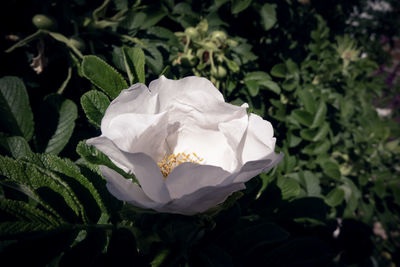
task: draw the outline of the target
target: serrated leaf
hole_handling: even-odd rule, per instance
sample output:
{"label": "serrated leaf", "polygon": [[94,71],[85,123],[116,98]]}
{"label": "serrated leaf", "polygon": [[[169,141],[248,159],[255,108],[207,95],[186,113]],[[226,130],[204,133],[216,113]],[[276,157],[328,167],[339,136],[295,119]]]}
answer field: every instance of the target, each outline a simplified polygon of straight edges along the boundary
{"label": "serrated leaf", "polygon": [[101,121],[104,116],[105,112],[107,108],[110,104],[110,100],[109,99],[106,95],[99,91],[92,90],[88,92],[87,92],[83,95],[82,96],[80,100],[82,107],[89,121],[94,125],[98,127],[102,126],[101,125]]}
{"label": "serrated leaf", "polygon": [[128,88],[128,85],[119,72],[118,72],[111,66],[101,59],[93,55],[83,57],[82,66],[82,71],[84,76],[88,79],[95,85],[102,90],[109,96],[113,99],[117,97],[122,90]]}
{"label": "serrated leaf", "polygon": [[[92,221],[97,221],[101,212],[107,212],[105,205],[104,196],[100,194],[97,189],[89,179],[89,177],[83,176],[78,166],[68,159],[63,159],[51,154],[36,154],[32,157],[26,159],[42,168],[53,171],[59,175],[63,175],[63,179],[71,188],[81,203],[83,203],[86,212]],[[72,178],[70,180],[66,177]]]}
{"label": "serrated leaf", "polygon": [[75,222],[78,217],[86,219],[83,207],[69,185],[55,173],[31,163],[18,160],[13,160],[6,157],[0,157],[0,175],[5,176],[7,181],[10,181],[27,187],[34,193],[36,201],[37,201],[51,212],[58,218],[61,214],[69,221]]}
{"label": "serrated leaf", "polygon": [[59,221],[55,218],[39,209],[25,202],[8,199],[0,198],[0,210],[1,210],[16,217],[16,218],[20,220],[33,222],[38,224],[42,224],[50,226],[51,225],[56,226],[54,225],[59,225]]}
{"label": "serrated leaf", "polygon": [[23,136],[28,142],[32,137],[34,128],[33,115],[29,102],[29,98],[24,84],[22,80],[16,77],[11,76],[7,76],[0,79],[0,130],[14,135]]}
{"label": "serrated leaf", "polygon": [[92,164],[99,165],[103,165],[109,167],[123,176],[128,179],[132,179],[136,182],[136,178],[132,175],[128,174],[119,168],[104,154],[93,146],[89,146],[84,142],[86,141],[80,141],[76,148],[77,153],[84,159],[88,162]]}
{"label": "serrated leaf", "polygon": [[335,188],[328,193],[325,198],[325,203],[332,207],[335,207],[341,204],[344,200],[344,191],[340,188],[336,187],[338,188]]}
{"label": "serrated leaf", "polygon": [[43,152],[57,154],[66,146],[73,132],[75,125],[75,121],[78,115],[77,112],[77,107],[75,103],[69,99],[65,99],[61,96],[57,94],[53,94],[45,97],[44,102],[41,106],[38,123],[38,127],[37,142],[38,150]]}
{"label": "serrated leaf", "polygon": [[138,47],[123,47],[122,49],[125,68],[127,72],[129,79],[131,85],[138,82],[140,83],[144,83],[145,81],[145,57],[144,53],[142,49]]}
{"label": "serrated leaf", "polygon": [[237,14],[248,8],[252,1],[250,0],[232,0],[231,9],[231,13],[233,14]]}
{"label": "serrated leaf", "polygon": [[57,227],[58,226],[41,223],[36,222],[16,221],[11,221],[9,222],[1,222],[0,225],[0,237],[3,238],[8,238],[12,237],[16,235],[29,233],[41,231],[48,231],[53,229]]}
{"label": "serrated leaf", "polygon": [[262,27],[267,31],[271,29],[274,26],[277,21],[276,12],[276,7],[278,7],[274,4],[264,4],[260,10],[261,22]]}
{"label": "serrated leaf", "polygon": [[18,136],[7,137],[3,136],[5,137],[0,137],[0,145],[8,151],[12,157],[16,158],[16,159],[25,157],[30,155],[32,152],[29,145],[26,140],[22,137]]}

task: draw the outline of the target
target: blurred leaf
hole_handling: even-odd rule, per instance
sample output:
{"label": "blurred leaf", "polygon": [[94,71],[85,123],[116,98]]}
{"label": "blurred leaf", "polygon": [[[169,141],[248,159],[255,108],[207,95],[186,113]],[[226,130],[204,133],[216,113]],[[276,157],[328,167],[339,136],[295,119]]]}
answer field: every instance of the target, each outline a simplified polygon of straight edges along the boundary
{"label": "blurred leaf", "polygon": [[15,136],[11,137],[0,137],[0,146],[4,147],[10,154],[12,157],[18,159],[18,158],[22,158],[31,154],[32,154],[32,152],[29,145],[26,140],[22,137],[18,136]]}
{"label": "blurred leaf", "polygon": [[238,65],[233,61],[228,59],[226,59],[226,63],[229,69],[233,72],[238,72],[240,69]]}
{"label": "blurred leaf", "polygon": [[95,56],[92,55],[83,57],[82,66],[82,71],[84,76],[88,79],[95,85],[105,92],[109,96],[113,99],[117,97],[122,90],[128,88],[128,86],[126,82],[120,74],[115,69],[99,58]]}
{"label": "blurred leaf", "polygon": [[320,100],[320,104],[318,108],[316,113],[315,113],[313,121],[310,127],[311,129],[319,127],[323,122],[325,119],[327,111],[327,108],[325,102],[321,101]]}
{"label": "blurred leaf", "polygon": [[250,0],[231,0],[231,13],[233,14],[237,14],[241,12],[246,9],[250,5],[252,1]]}
{"label": "blurred leaf", "polygon": [[0,129],[5,132],[23,137],[28,141],[32,138],[34,127],[33,116],[29,102],[29,98],[24,84],[21,79],[11,76],[7,76],[0,79]]}
{"label": "blurred leaf", "polygon": [[327,162],[323,162],[321,166],[324,173],[325,174],[329,177],[336,180],[340,180],[341,176],[341,175],[338,164],[332,161],[325,161]]}
{"label": "blurred leaf", "polygon": [[282,196],[283,199],[287,199],[298,196],[300,192],[300,186],[297,181],[291,178],[285,177],[279,177],[278,180],[278,186],[281,190]]}
{"label": "blurred leaf", "polygon": [[341,204],[344,200],[344,192],[340,187],[339,189],[338,187],[333,189],[326,195],[325,200],[325,201],[329,206],[334,207],[335,207]]}
{"label": "blurred leaf", "polygon": [[155,47],[150,45],[147,45],[145,49],[144,47],[146,63],[150,68],[153,72],[153,73],[157,75],[160,74],[163,69],[163,59],[162,55],[159,50]]}
{"label": "blurred leaf", "polygon": [[300,131],[300,136],[304,139],[306,140],[315,142],[323,140],[327,135],[330,129],[329,125],[328,123],[324,123],[319,129],[313,129],[315,130],[309,129],[305,129]]}
{"label": "blurred leaf", "polygon": [[312,125],[313,119],[312,115],[308,112],[304,110],[297,109],[292,111],[291,116],[293,118],[300,123],[305,126],[309,127]]}
{"label": "blurred leaf", "polygon": [[285,78],[286,76],[286,72],[287,72],[285,64],[281,63],[274,65],[272,69],[271,70],[271,75],[280,78]]}
{"label": "blurred leaf", "polygon": [[97,127],[101,127],[101,121],[104,116],[105,112],[107,108],[110,104],[109,98],[106,95],[99,91],[92,90],[88,92],[87,92],[83,95],[82,96],[80,101],[83,109],[88,119],[91,123]]}
{"label": "blurred leaf", "polygon": [[74,102],[57,94],[53,94],[45,97],[44,102],[41,106],[37,125],[38,130],[37,139],[38,150],[43,152],[57,154],[61,152],[68,142],[73,132],[75,125],[75,121],[78,115],[77,112],[77,107]]}
{"label": "blurred leaf", "polygon": [[321,192],[320,182],[318,178],[312,172],[308,171],[303,171],[305,172],[300,173],[300,177],[304,180],[305,187],[308,196],[320,196]]}
{"label": "blurred leaf", "polygon": [[257,81],[253,80],[248,80],[244,82],[247,87],[251,96],[254,97],[258,95],[259,91],[259,87]]}
{"label": "blurred leaf", "polygon": [[122,49],[125,66],[129,79],[131,85],[138,82],[140,83],[144,83],[145,81],[145,57],[144,53],[142,49],[138,47],[123,47]]}
{"label": "blurred leaf", "polygon": [[276,11],[276,7],[278,7],[274,4],[264,4],[261,9],[260,11],[261,19],[261,24],[265,31],[267,31],[271,29],[275,24],[277,22]]}

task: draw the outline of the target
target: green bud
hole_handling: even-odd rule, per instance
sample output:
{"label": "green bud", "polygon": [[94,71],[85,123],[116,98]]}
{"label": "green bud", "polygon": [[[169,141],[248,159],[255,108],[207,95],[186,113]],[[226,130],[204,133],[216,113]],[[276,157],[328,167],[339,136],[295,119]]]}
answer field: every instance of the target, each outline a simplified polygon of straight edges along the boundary
{"label": "green bud", "polygon": [[48,16],[41,14],[36,14],[32,19],[32,23],[39,29],[50,30],[54,30],[56,27],[56,21],[52,18]]}
{"label": "green bud", "polygon": [[205,35],[207,33],[208,29],[208,24],[207,20],[203,20],[195,27],[199,30],[200,34]]}
{"label": "green bud", "polygon": [[199,35],[199,33],[196,28],[192,27],[189,27],[185,29],[185,33],[188,37],[192,39],[196,39]]}
{"label": "green bud", "polygon": [[227,74],[227,70],[222,66],[220,65],[215,68],[212,68],[211,71],[211,75],[216,78],[218,79],[222,79],[222,78],[226,77]]}
{"label": "green bud", "polygon": [[210,36],[211,36],[211,40],[216,41],[224,42],[227,38],[226,32],[225,34],[223,31],[213,31]]}

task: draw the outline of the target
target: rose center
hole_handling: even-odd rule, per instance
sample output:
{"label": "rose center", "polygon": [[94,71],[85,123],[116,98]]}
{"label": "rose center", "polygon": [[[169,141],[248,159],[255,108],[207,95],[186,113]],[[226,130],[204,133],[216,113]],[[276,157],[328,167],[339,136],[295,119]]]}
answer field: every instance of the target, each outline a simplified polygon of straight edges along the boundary
{"label": "rose center", "polygon": [[189,162],[199,164],[203,161],[203,159],[197,156],[196,153],[188,153],[190,154],[183,153],[174,154],[174,152],[172,155],[166,156],[160,161],[157,163],[161,171],[162,175],[166,178],[174,168],[181,164],[185,162]]}

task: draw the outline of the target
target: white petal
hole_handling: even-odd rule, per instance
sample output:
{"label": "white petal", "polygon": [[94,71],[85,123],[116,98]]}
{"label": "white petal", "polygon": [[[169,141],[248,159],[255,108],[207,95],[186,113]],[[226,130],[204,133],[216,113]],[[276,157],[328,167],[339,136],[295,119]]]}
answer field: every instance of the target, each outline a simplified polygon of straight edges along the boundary
{"label": "white petal", "polygon": [[228,143],[226,138],[220,131],[200,128],[194,125],[189,127],[185,126],[179,129],[175,134],[168,137],[168,144],[174,146],[173,153],[196,153],[201,158],[205,160],[200,163],[207,165],[211,165],[220,167],[229,172],[233,171],[237,167],[236,153]]}
{"label": "white petal", "polygon": [[263,172],[266,172],[271,169],[280,162],[283,158],[283,153],[277,154],[273,153],[262,159],[254,161],[249,161],[245,163],[238,173],[233,174],[233,182],[238,183],[236,182],[241,182],[245,183],[246,182],[252,178]]}
{"label": "white petal", "polygon": [[165,183],[164,179],[158,166],[152,158],[143,153],[129,153],[121,150],[110,140],[103,136],[90,139],[85,142],[88,144],[94,146],[109,157],[109,158],[127,168],[134,173],[146,195],[154,201],[156,202],[165,203],[171,200],[170,196]]}
{"label": "white petal", "polygon": [[169,191],[172,199],[176,199],[181,197],[184,195],[190,194],[203,187],[211,186],[215,186],[223,182],[226,178],[230,176],[230,173],[225,171],[219,167],[191,163],[187,162],[189,163],[184,163],[178,166],[170,173],[166,179],[166,184]]}
{"label": "white petal", "polygon": [[198,213],[204,212],[213,207],[221,203],[226,200],[228,196],[237,191],[244,189],[245,185],[242,183],[235,183],[224,186],[214,186],[204,187],[190,194],[184,196],[179,199],[174,200],[166,205],[161,209],[165,212],[177,213],[187,215],[192,215]]}
{"label": "white petal", "polygon": [[273,129],[271,123],[263,119],[259,116],[255,114],[250,114],[248,126],[243,145],[242,158],[243,163],[250,161],[258,160],[263,158],[274,152],[275,144],[276,139],[273,136]]}
{"label": "white petal", "polygon": [[143,84],[138,83],[133,85],[129,88],[122,91],[118,97],[112,101],[110,105],[107,109],[101,123],[101,129],[103,133],[107,130],[112,119],[116,116],[127,113],[148,114],[155,114],[156,104],[157,100],[155,95],[151,93],[147,87]]}
{"label": "white petal", "polygon": [[134,205],[138,207],[145,208],[152,208],[150,209],[158,208],[162,206],[162,204],[154,202],[147,196],[145,194],[142,189],[131,181],[125,178],[113,170],[105,166],[100,166],[100,169],[104,177],[106,178],[107,182],[106,186],[110,193],[118,199],[122,201],[125,201]]}
{"label": "white petal", "polygon": [[237,161],[237,165],[240,166],[242,165],[242,154],[241,143],[244,143],[244,138],[243,138],[247,128],[248,124],[248,120],[247,113],[246,115],[236,119],[230,120],[232,121],[223,122],[218,125],[218,127],[221,133],[223,133],[226,138],[227,142],[230,146],[233,151],[235,151],[236,156],[235,157]]}

